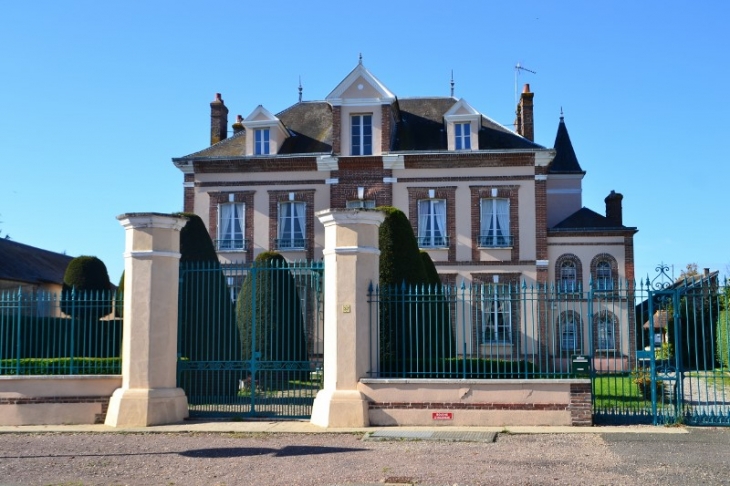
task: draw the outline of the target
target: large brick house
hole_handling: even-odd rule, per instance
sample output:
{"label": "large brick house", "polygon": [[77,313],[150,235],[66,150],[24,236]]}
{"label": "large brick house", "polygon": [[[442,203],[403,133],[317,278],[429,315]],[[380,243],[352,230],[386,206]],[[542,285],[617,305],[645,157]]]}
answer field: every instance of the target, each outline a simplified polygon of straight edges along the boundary
{"label": "large brick house", "polygon": [[[461,98],[447,97],[397,97],[360,62],[322,101],[300,101],[276,114],[259,105],[245,118],[238,116],[228,137],[228,110],[219,94],[211,103],[211,146],[172,161],[184,173],[184,209],[202,216],[223,262],[250,261],[261,251],[276,250],[290,260],[322,258],[324,230],[314,214],[321,209],[390,205],[402,209],[409,218],[421,248],[430,254],[444,283],[510,283],[543,284],[570,292],[588,286],[589,282],[607,289],[634,279],[633,238],[637,228],[623,226],[621,195],[612,191],[606,198],[605,216],[582,206],[581,182],[586,173],[579,164],[561,115],[553,149],[534,142],[533,94],[526,84],[518,102],[514,131],[500,125]],[[615,319],[627,325],[631,315],[622,312]],[[621,338],[621,349],[628,346],[627,338]]]}

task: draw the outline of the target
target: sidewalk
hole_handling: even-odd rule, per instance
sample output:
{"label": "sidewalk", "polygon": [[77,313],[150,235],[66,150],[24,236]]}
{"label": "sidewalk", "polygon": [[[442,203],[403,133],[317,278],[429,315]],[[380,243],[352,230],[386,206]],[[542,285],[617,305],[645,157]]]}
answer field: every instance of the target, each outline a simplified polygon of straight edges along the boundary
{"label": "sidewalk", "polygon": [[47,425],[25,426],[0,426],[0,434],[13,433],[299,433],[303,434],[332,433],[351,433],[372,434],[381,431],[389,431],[388,435],[394,436],[394,431],[404,432],[404,437],[414,432],[440,432],[463,433],[484,432],[511,434],[589,434],[622,433],[681,434],[687,434],[689,429],[682,427],[641,426],[605,426],[583,427],[559,426],[456,427],[450,426],[426,427],[373,427],[351,428],[322,428],[304,420],[274,421],[213,421],[189,420],[177,424],[142,427],[116,428],[104,425]]}

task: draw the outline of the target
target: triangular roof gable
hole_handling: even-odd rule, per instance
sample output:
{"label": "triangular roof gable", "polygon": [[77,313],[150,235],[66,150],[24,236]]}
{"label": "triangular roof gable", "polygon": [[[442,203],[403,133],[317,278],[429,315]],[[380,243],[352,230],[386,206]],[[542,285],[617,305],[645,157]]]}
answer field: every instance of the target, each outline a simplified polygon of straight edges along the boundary
{"label": "triangular roof gable", "polygon": [[461,98],[444,114],[444,118],[460,115],[475,116],[480,116],[481,114],[475,109],[463,98]]}
{"label": "triangular roof gable", "polygon": [[395,95],[379,80],[360,63],[351,71],[325,99],[334,105],[342,105],[345,99],[351,99],[364,100],[381,103],[390,103],[396,100]]}
{"label": "triangular roof gable", "polygon": [[280,120],[269,111],[261,105],[259,105],[244,119],[243,123],[254,121],[260,122],[262,121],[277,122]]}

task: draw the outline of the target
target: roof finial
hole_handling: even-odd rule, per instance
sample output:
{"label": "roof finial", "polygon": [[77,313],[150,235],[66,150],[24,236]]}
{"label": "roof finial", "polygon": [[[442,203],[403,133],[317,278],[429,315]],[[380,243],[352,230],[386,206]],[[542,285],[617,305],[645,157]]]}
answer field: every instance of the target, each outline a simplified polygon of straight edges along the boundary
{"label": "roof finial", "polygon": [[564,119],[563,108],[561,105],[560,112],[560,121],[562,122]]}
{"label": "roof finial", "polygon": [[454,95],[454,84],[453,68],[451,71],[451,79],[450,83],[451,89],[451,96],[453,99]]}
{"label": "roof finial", "polygon": [[299,76],[299,87],[298,85],[299,100],[300,104],[302,101],[302,97],[303,89],[301,81],[301,76]]}
{"label": "roof finial", "polygon": [[362,65],[362,62],[363,58],[362,53],[359,53],[359,65]]}

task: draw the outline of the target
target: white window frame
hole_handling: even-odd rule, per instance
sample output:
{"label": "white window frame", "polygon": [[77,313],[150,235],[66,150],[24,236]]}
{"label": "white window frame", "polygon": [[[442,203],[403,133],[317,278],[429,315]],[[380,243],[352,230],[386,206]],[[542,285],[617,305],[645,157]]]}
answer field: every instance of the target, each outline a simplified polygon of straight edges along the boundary
{"label": "white window frame", "polygon": [[242,251],[246,250],[245,231],[245,203],[241,202],[231,202],[218,204],[218,224],[217,231],[218,235],[216,249],[219,251]]}
{"label": "white window frame", "polygon": [[566,292],[570,293],[579,291],[578,290],[577,265],[572,260],[565,260],[560,265],[559,288],[559,292]]}
{"label": "white window frame", "polygon": [[480,303],[482,320],[482,343],[506,343],[508,344],[512,342],[512,302],[510,286],[506,284],[489,284],[482,287],[481,299]]}
{"label": "white window frame", "polygon": [[306,203],[301,201],[289,201],[278,203],[278,233],[277,248],[281,250],[301,250],[306,248]]}
{"label": "white window frame", "polygon": [[616,349],[615,331],[616,327],[614,318],[609,315],[599,316],[596,328],[597,338],[597,351],[612,351]]}
{"label": "white window frame", "polygon": [[571,351],[575,352],[580,350],[580,336],[577,323],[574,316],[570,315],[562,318],[560,324],[560,339],[561,351]]}
{"label": "white window frame", "polygon": [[366,199],[362,200],[358,199],[356,200],[350,200],[346,201],[346,209],[356,209],[363,208],[372,209],[376,207],[376,200]]}
{"label": "white window frame", "polygon": [[480,222],[479,247],[512,247],[512,242],[510,232],[510,202],[508,198],[482,198],[480,201]]}
{"label": "white window frame", "polygon": [[454,146],[456,151],[465,150],[471,150],[471,122],[458,122],[454,124]]}
{"label": "white window frame", "polygon": [[351,145],[351,155],[356,156],[367,156],[373,154],[373,124],[372,126],[373,117],[373,113],[364,113],[362,114],[354,114],[350,116],[351,128],[351,137],[350,141]]}
{"label": "white window frame", "polygon": [[271,129],[267,128],[254,129],[255,138],[254,143],[254,155],[270,155],[270,130]]}
{"label": "white window frame", "polygon": [[447,217],[446,215],[447,203],[446,199],[423,199],[418,201],[418,242],[420,248],[444,248],[449,246],[449,238],[447,234]]}
{"label": "white window frame", "polygon": [[613,290],[613,282],[612,267],[610,261],[603,260],[598,262],[596,266],[595,285],[595,290],[604,291],[609,291]]}

